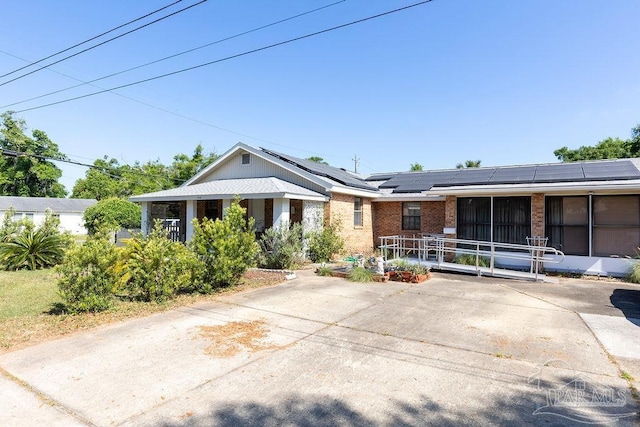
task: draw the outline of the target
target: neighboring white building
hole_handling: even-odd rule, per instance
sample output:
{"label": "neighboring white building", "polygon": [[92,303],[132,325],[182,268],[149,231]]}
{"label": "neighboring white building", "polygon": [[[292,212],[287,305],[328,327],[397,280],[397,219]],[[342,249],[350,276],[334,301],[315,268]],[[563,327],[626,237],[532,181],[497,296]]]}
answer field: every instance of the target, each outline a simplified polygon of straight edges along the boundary
{"label": "neighboring white building", "polygon": [[84,225],[83,215],[85,210],[98,202],[94,199],[74,199],[60,198],[26,197],[0,196],[0,218],[4,218],[5,212],[11,209],[15,212],[14,219],[18,220],[25,217],[31,219],[36,225],[40,225],[44,220],[46,215],[46,211],[49,210],[60,219],[60,227],[62,231],[68,231],[72,234],[77,235],[84,235],[88,233]]}

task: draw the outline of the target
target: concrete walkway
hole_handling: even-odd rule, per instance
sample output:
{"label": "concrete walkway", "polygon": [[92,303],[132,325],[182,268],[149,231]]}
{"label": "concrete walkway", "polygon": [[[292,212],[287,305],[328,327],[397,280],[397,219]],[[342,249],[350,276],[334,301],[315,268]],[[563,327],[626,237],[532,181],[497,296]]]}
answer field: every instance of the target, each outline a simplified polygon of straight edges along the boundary
{"label": "concrete walkway", "polygon": [[[112,426],[307,425],[573,425],[585,421],[630,426],[638,424],[638,407],[618,369],[579,313],[626,317],[613,305],[596,313],[575,309],[582,303],[571,298],[574,288],[563,283],[552,285],[438,274],[424,284],[356,284],[334,278],[320,278],[305,270],[296,280],[272,287],[222,297],[216,301],[105,327],[0,356],[0,367],[6,371],[0,378],[0,426],[79,425]],[[210,334],[225,325],[253,325],[257,340],[251,346],[242,329],[221,337]],[[593,298],[606,299],[607,290],[598,289]],[[232,344],[238,343],[240,351],[234,354]]]}

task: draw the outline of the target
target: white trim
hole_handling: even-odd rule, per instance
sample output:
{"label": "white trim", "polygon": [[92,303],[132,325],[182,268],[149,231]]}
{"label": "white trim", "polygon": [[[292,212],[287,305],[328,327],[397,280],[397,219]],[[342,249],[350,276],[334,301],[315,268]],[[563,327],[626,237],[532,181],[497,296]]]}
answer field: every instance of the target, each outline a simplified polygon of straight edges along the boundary
{"label": "white trim", "polygon": [[489,195],[509,193],[513,195],[537,193],[554,194],[584,194],[590,191],[594,194],[605,192],[609,194],[613,192],[621,194],[640,191],[640,180],[630,180],[626,181],[597,181],[552,183],[536,184],[524,184],[465,186],[435,187],[422,193],[425,195],[439,195],[443,196],[450,195]]}
{"label": "white trim", "polygon": [[376,203],[383,202],[420,202],[439,201],[443,201],[447,200],[445,196],[436,196],[420,194],[413,194],[405,196],[397,197],[389,197],[389,195],[383,195],[371,201]]}
{"label": "white trim", "polygon": [[[210,200],[214,195],[216,199],[234,199],[237,194],[216,194],[211,196],[175,195],[177,196],[148,196],[150,197],[139,196],[133,197],[129,199],[134,202],[150,202],[173,201],[206,200]],[[239,195],[243,199],[262,199],[281,198],[325,202],[329,201],[329,197],[321,195],[316,196],[295,194],[295,193],[282,192],[280,193],[244,193]]]}
{"label": "white trim", "polygon": [[381,196],[381,194],[377,192],[361,189],[351,188],[353,187],[332,186],[328,191],[332,193],[336,193],[368,198],[375,199]]}

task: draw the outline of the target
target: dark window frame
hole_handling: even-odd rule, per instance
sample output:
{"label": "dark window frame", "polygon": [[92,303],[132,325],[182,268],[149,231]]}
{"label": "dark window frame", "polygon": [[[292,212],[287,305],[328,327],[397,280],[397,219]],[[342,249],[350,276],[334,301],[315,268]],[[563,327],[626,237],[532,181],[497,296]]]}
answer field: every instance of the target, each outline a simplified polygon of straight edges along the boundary
{"label": "dark window frame", "polygon": [[[421,202],[402,202],[402,230],[421,230]],[[417,215],[415,215],[415,211],[417,211]],[[409,214],[413,212],[413,216]]]}

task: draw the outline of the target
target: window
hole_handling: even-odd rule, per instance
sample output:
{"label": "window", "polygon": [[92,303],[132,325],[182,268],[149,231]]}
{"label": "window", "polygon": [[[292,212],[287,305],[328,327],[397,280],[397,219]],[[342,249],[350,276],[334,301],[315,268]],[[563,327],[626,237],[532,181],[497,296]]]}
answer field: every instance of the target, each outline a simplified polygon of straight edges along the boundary
{"label": "window", "polygon": [[491,213],[490,215],[491,199],[488,197],[482,197],[480,198],[458,198],[457,203],[457,235],[458,239],[491,241]]}
{"label": "window", "polygon": [[636,256],[636,250],[640,242],[640,198],[636,196],[593,196],[592,202],[593,206],[593,256],[608,256],[612,255],[625,256]]}
{"label": "window", "polygon": [[547,197],[545,201],[545,220],[546,228],[545,232],[548,239],[548,245],[562,251],[567,255],[589,255],[589,223],[588,196],[571,196],[569,197]]}
{"label": "window", "polygon": [[526,245],[527,243],[526,237],[531,235],[531,197],[495,197],[493,201],[493,241],[496,242]]}
{"label": "window", "polygon": [[246,154],[242,154],[242,159],[241,161],[242,165],[248,165],[250,164],[250,160],[251,158],[249,153],[244,153]]}
{"label": "window", "polygon": [[363,219],[362,202],[362,198],[356,197],[354,199],[354,226],[357,227],[362,227],[363,225]]}
{"label": "window", "polygon": [[477,198],[457,198],[457,235],[459,239],[486,241],[491,241],[493,236],[493,242],[521,244],[526,244],[526,238],[531,232],[531,197],[493,197],[493,223],[492,225],[491,197],[479,197]]}
{"label": "window", "polygon": [[402,230],[421,230],[421,209],[420,202],[404,202],[402,206]]}

